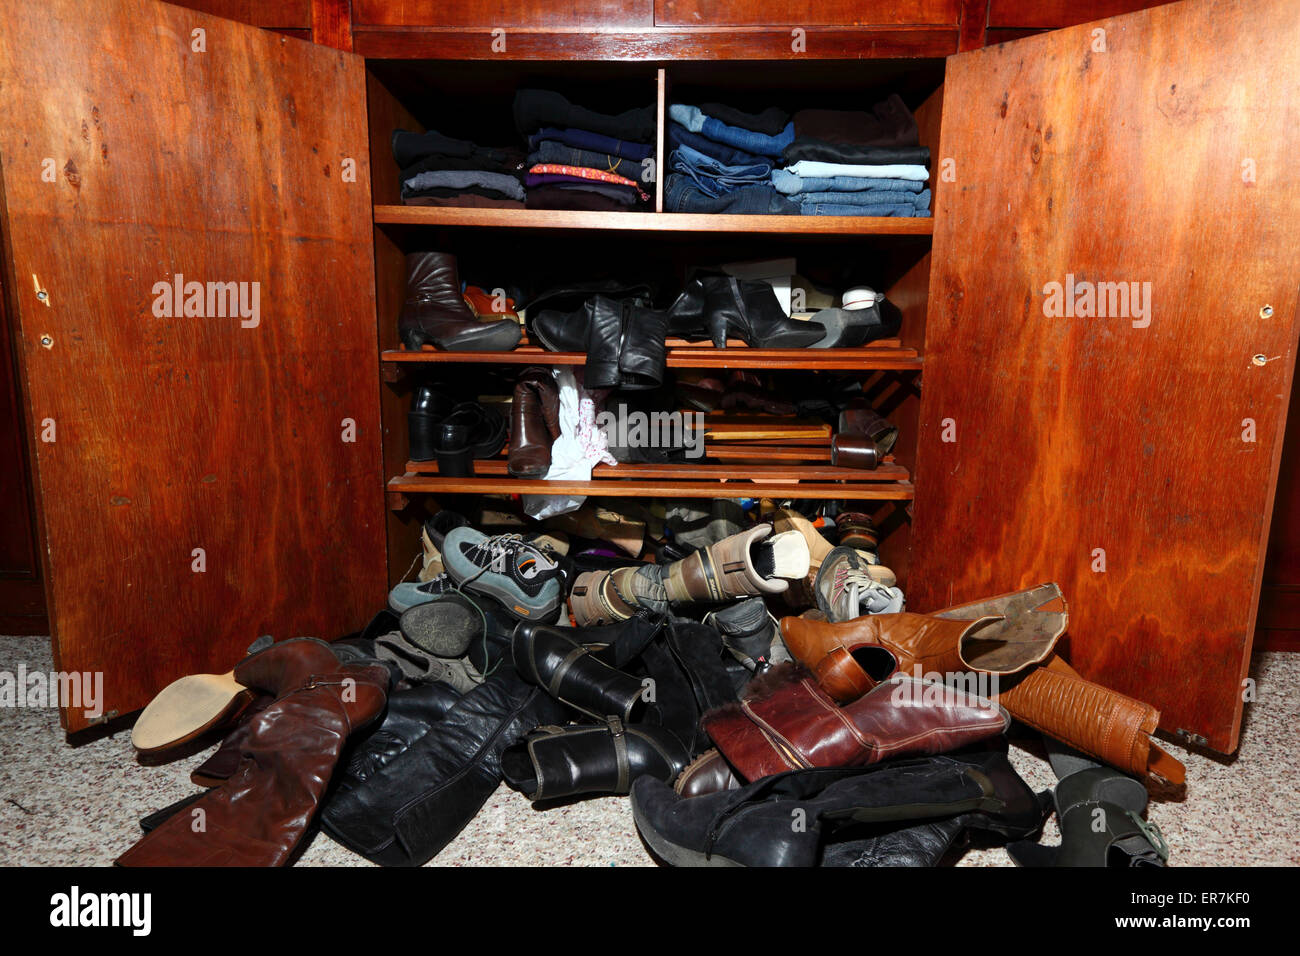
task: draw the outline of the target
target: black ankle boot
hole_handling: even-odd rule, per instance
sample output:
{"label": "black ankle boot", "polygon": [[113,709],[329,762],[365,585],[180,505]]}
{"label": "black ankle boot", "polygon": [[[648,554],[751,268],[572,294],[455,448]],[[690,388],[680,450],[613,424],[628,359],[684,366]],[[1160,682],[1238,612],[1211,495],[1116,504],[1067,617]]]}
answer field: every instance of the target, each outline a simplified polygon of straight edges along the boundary
{"label": "black ankle boot", "polygon": [[668,312],[668,327],[670,334],[686,334],[692,329],[703,329],[716,348],[725,348],[729,332],[740,338],[749,346],[759,348],[796,348],[809,346],[826,336],[827,329],[817,322],[792,320],[786,316],[771,286],[764,282],[723,275],[707,275],[693,278]]}
{"label": "black ankle boot", "polygon": [[512,641],[512,652],[516,670],[524,679],[544,688],[555,698],[599,720],[612,715],[628,722],[638,719],[645,710],[644,687],[641,680],[607,665],[593,656],[592,650],[570,636],[581,631],[524,622],[516,628]]}
{"label": "black ankle boot", "polygon": [[690,759],[685,747],[671,732],[660,726],[642,723],[625,725],[619,718],[610,717],[603,726],[542,727],[505,751],[501,760],[505,782],[534,802],[591,793],[628,794],[633,781],[643,776],[652,776],[668,784],[679,775]]}

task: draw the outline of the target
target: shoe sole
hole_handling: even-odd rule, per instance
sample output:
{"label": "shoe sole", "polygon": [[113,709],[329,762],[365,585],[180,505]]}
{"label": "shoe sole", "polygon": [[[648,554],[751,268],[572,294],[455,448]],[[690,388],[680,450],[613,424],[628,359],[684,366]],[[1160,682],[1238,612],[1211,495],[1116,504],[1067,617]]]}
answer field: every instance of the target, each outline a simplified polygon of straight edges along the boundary
{"label": "shoe sole", "polygon": [[132,729],[131,742],[138,751],[145,753],[161,751],[190,741],[223,722],[233,719],[252,699],[252,691],[235,681],[233,671],[220,675],[205,674],[187,676],[168,685],[144,709]]}
{"label": "shoe sole", "polygon": [[474,639],[482,636],[483,621],[475,611],[456,601],[436,600],[415,606],[402,613],[399,623],[400,632],[414,645],[437,657],[456,658],[464,654]]}
{"label": "shoe sole", "polygon": [[657,856],[674,867],[739,867],[745,865],[716,854],[707,857],[703,852],[685,847],[663,838],[650,826],[644,817],[637,802],[631,800],[634,821],[640,834]]}

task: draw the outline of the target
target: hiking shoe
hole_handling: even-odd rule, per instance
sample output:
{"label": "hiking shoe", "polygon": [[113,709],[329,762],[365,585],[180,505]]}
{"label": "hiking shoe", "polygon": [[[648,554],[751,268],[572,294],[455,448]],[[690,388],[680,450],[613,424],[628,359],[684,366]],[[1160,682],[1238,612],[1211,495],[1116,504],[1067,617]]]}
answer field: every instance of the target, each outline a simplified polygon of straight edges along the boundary
{"label": "hiking shoe", "polygon": [[818,607],[832,623],[846,621],[866,614],[899,613],[904,609],[904,596],[900,589],[879,583],[870,575],[868,563],[862,553],[852,547],[836,547],[827,554],[818,572],[813,589]]}
{"label": "hiking shoe", "polygon": [[388,600],[389,608],[399,615],[416,606],[437,600],[447,594],[456,592],[455,586],[447,574],[442,573],[423,583],[406,582],[398,584],[390,592]]}
{"label": "hiking shoe", "polygon": [[549,547],[536,545],[518,534],[486,535],[467,526],[448,532],[444,541],[443,560],[451,579],[462,588],[489,596],[500,602],[508,613],[522,621],[552,622],[564,603],[568,575],[559,555]]}

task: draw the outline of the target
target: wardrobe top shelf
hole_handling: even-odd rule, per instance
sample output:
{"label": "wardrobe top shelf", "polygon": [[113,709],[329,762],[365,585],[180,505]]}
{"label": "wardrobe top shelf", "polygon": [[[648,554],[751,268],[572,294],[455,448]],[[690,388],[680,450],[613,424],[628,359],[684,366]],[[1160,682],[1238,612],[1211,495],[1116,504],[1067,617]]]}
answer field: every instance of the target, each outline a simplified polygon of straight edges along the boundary
{"label": "wardrobe top shelf", "polygon": [[558,229],[592,229],[663,232],[878,235],[930,236],[933,231],[933,218],[703,214],[610,212],[384,205],[375,205],[374,220],[377,224]]}
{"label": "wardrobe top shelf", "polygon": [[[721,349],[706,347],[676,348],[669,346],[666,363],[668,368],[823,370],[855,371],[860,370],[918,370],[923,362],[915,349],[899,347],[824,349],[759,349],[740,346]],[[580,352],[550,352],[534,346],[522,346],[512,352],[451,352],[428,349],[417,352],[402,349],[382,351],[381,360],[391,367],[409,363],[582,365],[588,356]]]}

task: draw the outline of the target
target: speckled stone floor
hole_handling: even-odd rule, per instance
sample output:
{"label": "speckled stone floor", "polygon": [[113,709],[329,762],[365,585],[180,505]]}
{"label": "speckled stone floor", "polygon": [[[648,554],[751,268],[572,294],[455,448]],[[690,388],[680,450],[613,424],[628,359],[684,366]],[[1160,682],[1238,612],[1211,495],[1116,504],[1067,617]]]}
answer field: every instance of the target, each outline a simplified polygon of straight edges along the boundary
{"label": "speckled stone floor", "polygon": [[[163,766],[140,766],[124,731],[77,747],[68,747],[53,709],[0,708],[0,865],[107,865],[139,837],[138,818],[195,791],[187,774],[208,752]],[[1188,792],[1184,801],[1154,803],[1149,813],[1172,847],[1171,866],[1300,864],[1300,654],[1263,653],[1252,661],[1259,697],[1248,706],[1240,751],[1232,761],[1177,750],[1188,767]],[[502,786],[468,827],[430,865],[540,865],[621,866],[654,865],[636,832],[626,797],[599,798],[536,812],[525,798]],[[24,661],[29,671],[52,667],[47,639],[0,637],[0,669],[12,672]],[[299,866],[371,865],[319,834],[300,857]],[[1035,790],[1055,782],[1044,759],[1020,746],[1012,746],[1012,763]],[[958,866],[1006,866],[1011,864],[1002,848],[966,851]],[[1054,819],[1044,830],[1044,842],[1057,842]]]}

